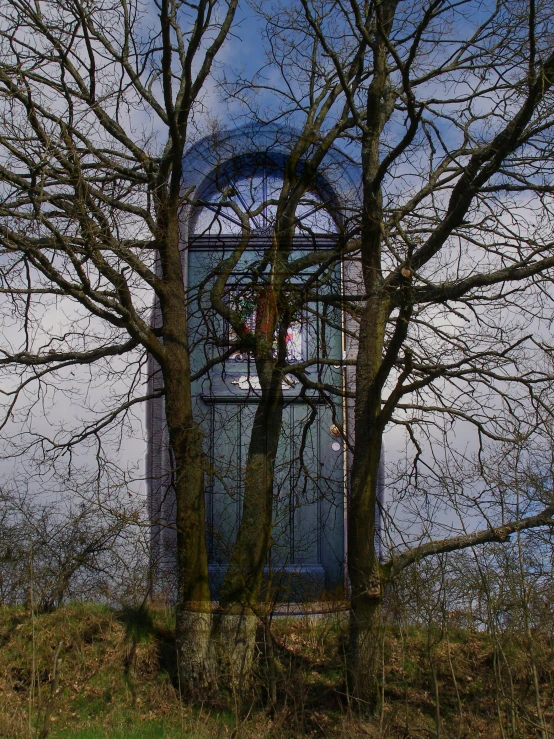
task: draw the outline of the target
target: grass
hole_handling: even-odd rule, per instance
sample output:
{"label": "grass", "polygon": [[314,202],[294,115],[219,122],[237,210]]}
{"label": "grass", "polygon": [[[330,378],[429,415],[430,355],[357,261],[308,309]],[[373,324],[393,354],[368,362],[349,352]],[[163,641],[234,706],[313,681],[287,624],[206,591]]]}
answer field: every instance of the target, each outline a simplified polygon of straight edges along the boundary
{"label": "grass", "polygon": [[[128,726],[120,728],[113,728],[105,730],[100,730],[96,727],[81,730],[71,729],[59,731],[55,735],[61,739],[103,739],[108,736],[111,739],[171,739],[183,736],[180,727],[170,726],[164,722],[156,721],[146,723],[140,727],[134,726]],[[187,732],[186,736],[194,737],[196,732]]]}
{"label": "grass", "polygon": [[[528,655],[524,642],[514,636],[499,647],[483,632],[452,628],[445,634],[434,634],[430,653],[427,632],[420,628],[386,628],[383,654],[385,671],[384,702],[376,719],[364,723],[350,711],[344,681],[344,623],[330,619],[310,623],[300,618],[279,618],[273,624],[279,704],[267,711],[267,668],[260,643],[259,671],[246,712],[236,716],[231,699],[191,706],[183,703],[178,696],[172,611],[165,609],[127,609],[119,612],[89,604],[69,606],[34,618],[22,608],[0,608],[0,737],[39,739],[209,739],[294,739],[298,737],[407,739],[436,736],[436,708],[430,666],[431,658],[439,684],[442,739],[536,737]],[[552,638],[537,643],[541,687],[546,721],[553,722],[554,687]],[[55,677],[54,662],[57,654],[60,659]],[[516,726],[516,734],[505,729]]]}

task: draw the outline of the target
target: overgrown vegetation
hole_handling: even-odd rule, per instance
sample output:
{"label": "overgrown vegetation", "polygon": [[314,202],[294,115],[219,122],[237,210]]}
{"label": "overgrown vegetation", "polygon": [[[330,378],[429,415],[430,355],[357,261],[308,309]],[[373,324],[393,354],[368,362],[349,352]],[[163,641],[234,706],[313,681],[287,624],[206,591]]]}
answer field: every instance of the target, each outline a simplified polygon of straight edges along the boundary
{"label": "overgrown vegetation", "polygon": [[[341,611],[321,616],[273,618],[271,633],[274,661],[270,671],[263,628],[258,629],[258,676],[241,711],[231,695],[218,695],[193,705],[180,701],[172,609],[161,607],[115,610],[92,604],[69,605],[50,613],[36,614],[23,607],[2,607],[0,614],[0,736],[85,739],[105,737],[141,739],[163,737],[273,737],[280,739],[304,736],[409,739],[419,737],[497,738],[539,737],[532,669],[537,670],[545,736],[550,736],[554,721],[554,638],[546,621],[533,630],[534,664],[525,635],[512,624],[501,631],[488,629],[472,612],[435,614],[434,622],[409,624],[402,599],[410,592],[407,586],[390,594],[382,638],[381,706],[372,721],[362,721],[351,708],[344,678],[346,623]],[[273,686],[276,700],[270,700]]]}
{"label": "overgrown vegetation", "polygon": [[[233,694],[225,677],[209,690],[184,699],[180,695],[173,604],[152,603],[140,563],[140,538],[127,561],[124,549],[98,552],[93,545],[104,529],[90,511],[86,537],[79,517],[72,525],[72,511],[59,506],[14,505],[20,499],[6,493],[3,501],[7,514],[0,529],[1,542],[12,543],[12,556],[3,560],[0,593],[0,737],[71,738],[246,737],[285,739],[304,736],[409,739],[428,737],[448,739],[554,737],[554,582],[552,577],[553,549],[550,534],[533,530],[509,542],[483,545],[470,550],[427,558],[404,571],[387,590],[379,640],[379,703],[371,720],[363,720],[345,679],[348,641],[348,603],[339,601],[293,606],[298,611],[328,610],[297,617],[270,615],[258,622],[254,676],[241,695]],[[50,584],[58,582],[80,549],[90,556],[79,556],[60,601],[48,597]],[[65,532],[67,558],[54,561],[50,543],[59,540],[55,532]],[[55,522],[50,539],[36,535],[44,518]],[[129,543],[136,529],[130,516],[119,534]]]}

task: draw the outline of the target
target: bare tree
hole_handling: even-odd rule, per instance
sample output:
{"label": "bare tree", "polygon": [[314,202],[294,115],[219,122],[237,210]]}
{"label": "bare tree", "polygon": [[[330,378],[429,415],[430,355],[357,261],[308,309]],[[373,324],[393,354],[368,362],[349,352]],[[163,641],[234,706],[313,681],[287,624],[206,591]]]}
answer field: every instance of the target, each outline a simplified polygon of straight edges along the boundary
{"label": "bare tree", "polygon": [[[232,211],[241,231],[232,250],[215,263],[205,282],[191,288],[186,283],[180,218],[188,201],[185,147],[192,137],[190,128],[214,59],[230,30],[238,2],[161,3],[153,31],[147,30],[151,20],[139,5],[100,4],[91,9],[79,2],[32,4],[17,0],[3,9],[2,37],[4,60],[0,69],[2,104],[2,291],[6,297],[4,319],[7,327],[14,312],[21,320],[9,330],[11,345],[3,349],[2,365],[7,374],[16,372],[6,393],[5,424],[13,417],[23,423],[23,431],[9,449],[23,455],[37,449],[44,457],[75,453],[79,444],[92,446],[102,467],[106,447],[140,404],[163,395],[170,460],[170,486],[176,501],[176,550],[178,581],[177,630],[183,686],[194,688],[214,683],[214,656],[247,673],[254,647],[255,610],[272,535],[275,462],[282,420],[284,375],[291,369],[286,349],[287,332],[294,315],[328,278],[344,245],[344,233],[327,249],[300,256],[292,254],[298,213],[316,184],[320,164],[351,120],[332,64],[321,74],[317,38],[310,67],[297,75],[297,94],[304,107],[300,131],[292,136],[277,193],[249,208],[233,199],[233,188],[224,180],[212,209]],[[261,390],[248,449],[242,519],[222,589],[217,621],[213,623],[206,548],[204,491],[206,473],[213,474],[203,449],[203,432],[194,413],[191,385],[235,351],[247,352],[255,364]],[[79,379],[72,380],[73,366],[89,366],[93,386],[109,387],[102,412],[96,407],[80,429],[62,420],[58,432],[40,429],[33,417],[37,402],[49,406],[49,395],[77,394]],[[241,290],[252,290],[256,307],[255,326],[246,325],[243,312],[233,307],[234,271],[253,238],[253,223],[270,207],[277,211],[263,234],[263,256],[242,281]],[[218,346],[214,355],[191,370],[190,309],[195,296],[201,312],[206,298],[209,315],[202,317],[198,331],[201,344]],[[139,386],[146,353],[152,357],[160,379],[145,396]],[[57,309],[61,329],[54,334],[43,312]],[[224,320],[236,335],[232,344],[218,332]],[[313,271],[302,289],[298,286],[299,274]],[[151,296],[155,295],[156,321],[150,322]],[[357,61],[347,73],[357,85]]]}
{"label": "bare tree", "polygon": [[[210,609],[204,527],[204,475],[201,434],[192,416],[186,298],[180,250],[179,211],[182,204],[183,151],[191,135],[190,124],[214,61],[231,28],[238,1],[201,0],[196,4],[165,0],[153,7],[153,17],[140,3],[32,2],[16,0],[4,4],[0,13],[0,62],[1,288],[6,300],[2,313],[5,327],[17,315],[21,321],[2,347],[2,369],[12,379],[4,394],[6,420],[19,408],[30,412],[63,377],[71,384],[71,369],[77,365],[96,367],[112,380],[129,372],[134,376],[120,395],[114,390],[103,413],[72,433],[40,434],[39,448],[45,451],[72,450],[78,441],[100,440],[101,430],[145,400],[139,381],[145,352],[151,352],[163,374],[166,416],[175,468],[179,570],[178,631],[188,633],[180,657],[185,685],[205,680]],[[151,328],[149,317],[152,292],[158,297],[162,319],[159,328]],[[53,336],[46,310],[57,310],[62,328]]]}
{"label": "bare tree", "polygon": [[[551,525],[554,512],[551,496],[512,516],[492,516],[479,501],[480,487],[469,490],[463,478],[453,478],[451,493],[463,512],[459,525],[441,525],[453,508],[443,507],[436,483],[442,450],[461,465],[466,450],[457,447],[459,436],[474,428],[477,448],[486,440],[517,440],[542,431],[541,424],[552,415],[552,358],[550,340],[552,253],[552,153],[554,61],[548,3],[452,3],[440,0],[428,2],[302,2],[307,18],[338,75],[343,75],[344,48],[364,48],[360,87],[354,92],[345,77],[342,89],[356,127],[355,137],[349,132],[348,142],[362,166],[363,201],[359,218],[359,250],[341,303],[358,322],[354,425],[350,430],[352,455],[349,516],[349,573],[352,590],[350,641],[350,678],[363,706],[375,706],[379,614],[386,584],[405,568],[424,557],[492,541],[504,541],[521,529]],[[406,468],[402,495],[430,517],[419,521],[421,537],[398,521],[390,520],[394,546],[387,561],[380,562],[374,544],[377,481],[383,435],[394,423],[404,428],[413,451],[412,464]]]}
{"label": "bare tree", "polygon": [[111,604],[141,605],[148,595],[147,529],[142,505],[138,502],[127,503],[112,489],[108,495],[97,490],[95,477],[90,480],[81,479],[79,485],[71,489],[72,497],[67,496],[68,484],[64,484],[65,495],[46,500],[28,491],[28,481],[17,481],[18,493],[5,485],[0,494],[2,517],[0,524],[0,558],[3,566],[0,581],[0,601],[5,605],[28,604],[39,612],[51,611],[70,601],[98,600]]}

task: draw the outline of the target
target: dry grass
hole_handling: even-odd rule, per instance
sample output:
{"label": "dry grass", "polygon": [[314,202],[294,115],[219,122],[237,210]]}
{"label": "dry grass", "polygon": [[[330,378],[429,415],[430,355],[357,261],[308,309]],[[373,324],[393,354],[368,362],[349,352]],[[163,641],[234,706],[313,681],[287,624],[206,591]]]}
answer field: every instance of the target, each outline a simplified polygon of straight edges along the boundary
{"label": "dry grass", "polygon": [[[515,638],[495,646],[486,634],[459,629],[437,636],[414,628],[405,632],[388,628],[384,645],[384,703],[374,720],[363,722],[350,709],[343,678],[344,654],[344,627],[339,620],[276,619],[273,624],[278,704],[267,710],[268,670],[260,644],[260,669],[247,708],[238,717],[231,696],[203,705],[185,705],[179,700],[175,674],[175,650],[172,634],[172,614],[166,610],[115,612],[95,605],[76,605],[32,618],[30,612],[13,608],[0,610],[0,736],[4,737],[152,739],[179,737],[227,737],[237,739],[283,739],[306,736],[342,738],[363,737],[405,739],[437,736],[436,694],[432,678],[434,670],[439,698],[441,736],[445,739],[537,737],[527,648]],[[541,642],[539,671],[545,720],[554,723],[552,647],[548,640]],[[59,655],[57,675],[53,666]]]}

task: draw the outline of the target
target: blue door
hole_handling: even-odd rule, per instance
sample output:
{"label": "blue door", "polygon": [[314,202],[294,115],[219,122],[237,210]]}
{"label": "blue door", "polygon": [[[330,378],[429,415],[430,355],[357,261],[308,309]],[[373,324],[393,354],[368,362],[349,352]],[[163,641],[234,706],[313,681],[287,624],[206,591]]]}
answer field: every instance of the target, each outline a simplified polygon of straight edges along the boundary
{"label": "blue door", "polygon": [[[340,430],[343,423],[342,401],[322,387],[343,388],[341,314],[324,300],[327,294],[340,292],[340,269],[334,268],[320,281],[312,300],[293,316],[287,334],[287,360],[292,367],[303,366],[307,385],[290,373],[282,379],[285,403],[273,494],[273,537],[266,570],[277,600],[307,600],[343,594],[344,578],[345,452]],[[217,207],[217,193],[196,222],[196,235],[189,238],[188,259],[189,330],[192,348],[193,372],[228,353],[224,361],[218,362],[194,383],[195,411],[203,429],[210,470],[206,475],[206,519],[212,592],[216,598],[237,532],[241,514],[245,464],[259,390],[254,363],[249,354],[228,350],[236,337],[225,321],[210,309],[209,291],[221,265],[237,247],[239,226],[233,213]],[[270,206],[257,213],[256,234],[250,241],[227,284],[226,299],[254,326],[257,287],[264,278],[264,257],[271,225]],[[271,187],[279,187],[265,172],[234,183],[234,195],[242,208],[253,210],[252,203],[271,200]],[[328,239],[305,235],[300,228],[292,259],[329,244]],[[303,205],[304,227],[313,231],[314,211],[321,229],[321,216],[312,202]],[[313,268],[291,280],[291,295],[315,274]]]}

